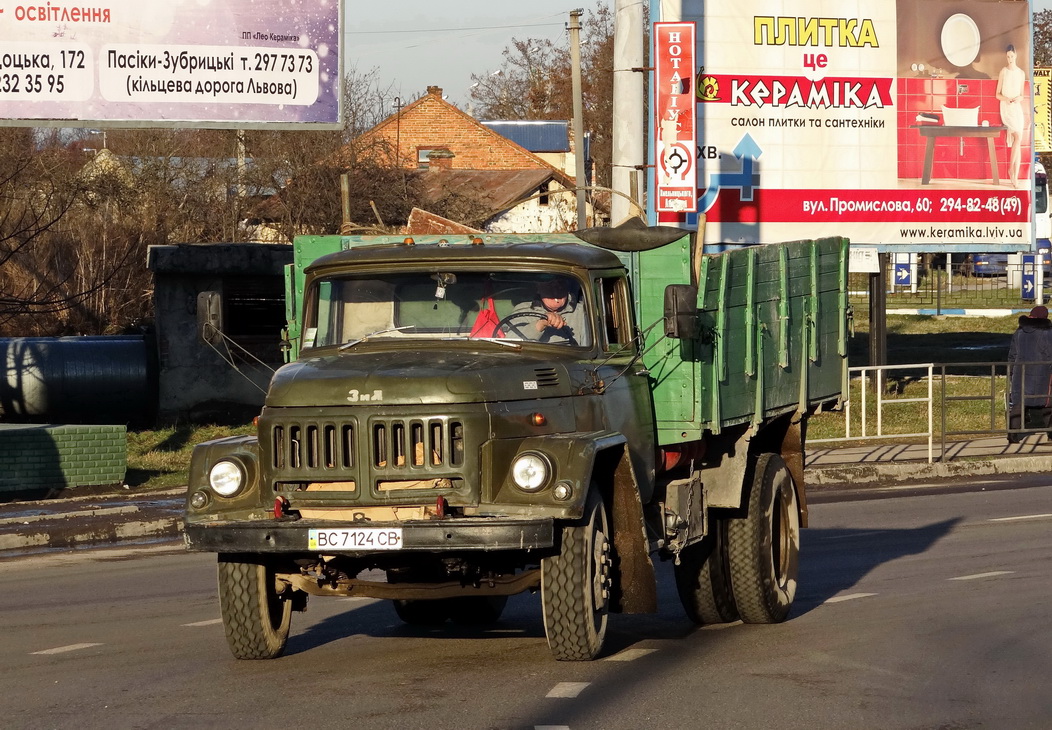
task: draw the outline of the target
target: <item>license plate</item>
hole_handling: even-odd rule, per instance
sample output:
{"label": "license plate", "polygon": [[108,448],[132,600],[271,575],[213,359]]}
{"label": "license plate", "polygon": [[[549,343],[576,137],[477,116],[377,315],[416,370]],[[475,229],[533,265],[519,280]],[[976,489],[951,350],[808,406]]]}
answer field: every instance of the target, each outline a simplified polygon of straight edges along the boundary
{"label": "license plate", "polygon": [[310,529],[308,534],[309,550],[325,550],[329,549],[344,550],[397,550],[403,547],[402,528],[345,528],[341,529]]}

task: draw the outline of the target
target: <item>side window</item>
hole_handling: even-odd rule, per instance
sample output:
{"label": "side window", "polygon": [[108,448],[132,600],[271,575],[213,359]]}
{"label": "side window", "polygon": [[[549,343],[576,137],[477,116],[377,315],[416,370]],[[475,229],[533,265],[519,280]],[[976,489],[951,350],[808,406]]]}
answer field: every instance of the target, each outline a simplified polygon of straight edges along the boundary
{"label": "side window", "polygon": [[606,350],[617,350],[633,341],[627,283],[624,277],[605,277],[596,281],[596,291],[601,299],[596,310],[601,311],[603,344]]}

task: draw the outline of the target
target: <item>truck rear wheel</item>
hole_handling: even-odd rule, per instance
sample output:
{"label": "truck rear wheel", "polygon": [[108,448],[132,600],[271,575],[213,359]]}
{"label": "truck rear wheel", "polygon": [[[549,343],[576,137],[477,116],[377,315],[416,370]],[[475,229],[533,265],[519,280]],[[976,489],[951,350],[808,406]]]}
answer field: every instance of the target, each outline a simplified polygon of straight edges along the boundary
{"label": "truck rear wheel", "polygon": [[399,618],[406,624],[420,626],[435,626],[444,623],[449,617],[449,605],[450,599],[422,600],[407,600],[397,599],[392,601],[394,609]]}
{"label": "truck rear wheel", "polygon": [[791,475],[780,455],[764,452],[757,460],[748,498],[746,516],[728,520],[728,550],[733,596],[743,622],[758,624],[777,623],[784,620],[790,611],[796,593],[799,555],[799,511],[796,493]]}
{"label": "truck rear wheel", "polygon": [[458,598],[451,599],[451,604],[450,616],[453,622],[461,625],[476,626],[493,623],[499,620],[508,600],[506,596],[465,596]]}
{"label": "truck rear wheel", "polygon": [[541,560],[541,588],[545,630],[551,652],[559,661],[582,661],[594,659],[600,652],[605,638],[609,608],[611,580],[610,571],[611,563],[608,518],[601,498],[594,489],[586,504],[581,522],[561,528],[561,554]]}
{"label": "truck rear wheel", "polygon": [[407,624],[421,626],[434,626],[442,624],[448,619],[460,625],[482,625],[496,622],[501,616],[507,601],[507,596],[461,596],[463,597],[428,600],[407,600],[399,599],[391,601],[396,613],[401,620]]}
{"label": "truck rear wheel", "polygon": [[691,545],[681,551],[678,564],[674,566],[674,573],[680,600],[689,618],[694,622],[701,625],[732,622],[739,618],[732,590],[726,545],[726,523],[719,519],[714,525],[712,532],[699,542]]}
{"label": "truck rear wheel", "polygon": [[274,569],[260,556],[227,555],[219,554],[218,559],[218,583],[221,611],[225,632],[232,654],[239,659],[270,659],[280,657],[285,650],[291,623],[292,601],[283,599],[278,596]]}

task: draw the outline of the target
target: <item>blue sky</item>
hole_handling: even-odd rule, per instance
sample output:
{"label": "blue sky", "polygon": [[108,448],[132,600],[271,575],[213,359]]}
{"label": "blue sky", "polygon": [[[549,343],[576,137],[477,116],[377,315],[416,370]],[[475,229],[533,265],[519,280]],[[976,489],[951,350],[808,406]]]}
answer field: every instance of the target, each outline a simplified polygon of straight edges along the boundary
{"label": "blue sky", "polygon": [[381,85],[394,84],[393,93],[408,99],[423,93],[430,84],[442,87],[450,101],[464,107],[467,101],[471,73],[483,74],[495,71],[502,63],[501,51],[515,38],[547,38],[560,43],[565,37],[570,11],[577,8],[592,9],[610,3],[594,0],[531,0],[522,4],[498,0],[390,0],[366,3],[362,0],[345,0],[346,14],[344,25],[345,69],[355,66],[359,74],[376,67]]}
{"label": "blue sky", "polygon": [[[522,3],[511,3],[506,0],[390,0],[367,3],[363,0],[345,0],[346,16],[344,28],[346,69],[355,66],[360,73],[376,68],[382,86],[393,85],[392,94],[407,100],[423,93],[430,84],[442,87],[450,101],[465,107],[472,74],[490,73],[501,66],[501,52],[515,38],[540,37],[563,43],[570,11],[577,8],[593,9],[601,5],[613,6],[613,0],[532,0]],[[1052,9],[1052,0],[1033,0],[1033,10],[1038,11]]]}

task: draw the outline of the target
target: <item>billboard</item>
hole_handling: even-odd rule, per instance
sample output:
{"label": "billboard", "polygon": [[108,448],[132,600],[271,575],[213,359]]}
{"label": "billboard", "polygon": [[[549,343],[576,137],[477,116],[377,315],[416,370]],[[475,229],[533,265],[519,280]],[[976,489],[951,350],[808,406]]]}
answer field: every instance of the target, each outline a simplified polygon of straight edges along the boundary
{"label": "billboard", "polygon": [[325,0],[297,3],[244,0],[107,0],[89,5],[41,3],[0,0],[0,119],[3,124],[89,126],[101,124],[201,127],[339,127],[341,115],[341,2]]}
{"label": "billboard", "polygon": [[[833,235],[849,237],[853,243],[911,250],[982,250],[1005,245],[1021,250],[1032,245],[1032,123],[1030,5],[1024,0],[992,3],[981,0],[865,0],[843,5],[807,0],[663,0],[652,5],[657,22],[697,22],[697,67],[694,84],[697,107],[698,211],[706,214],[705,243],[758,243]],[[658,222],[691,226],[696,215],[654,211]]]}
{"label": "billboard", "polygon": [[1033,87],[1034,125],[1034,153],[1045,153],[1052,152],[1052,106],[1049,99],[1050,87],[1052,80],[1052,68],[1042,67],[1035,67],[1032,74]]}

